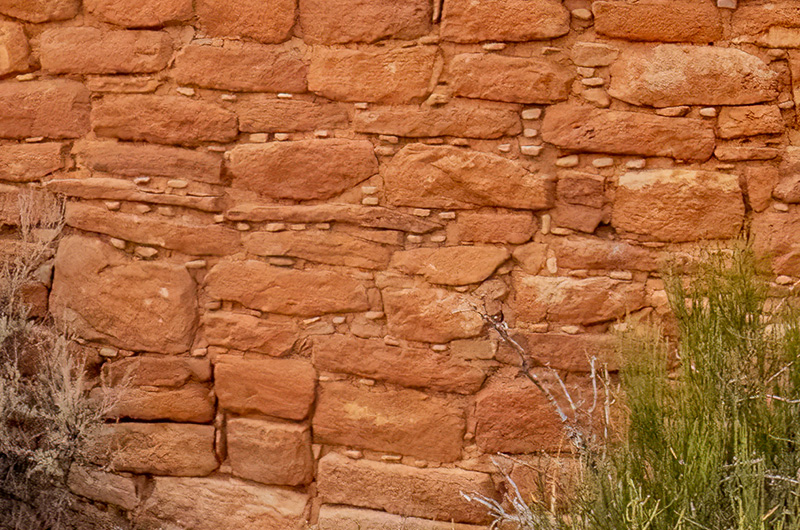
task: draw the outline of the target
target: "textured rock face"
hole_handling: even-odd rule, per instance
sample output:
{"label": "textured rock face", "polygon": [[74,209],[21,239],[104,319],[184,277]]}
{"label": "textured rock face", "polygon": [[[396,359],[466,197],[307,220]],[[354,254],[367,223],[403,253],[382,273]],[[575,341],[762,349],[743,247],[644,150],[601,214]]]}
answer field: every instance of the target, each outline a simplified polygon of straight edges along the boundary
{"label": "textured rock face", "polygon": [[313,475],[313,459],[311,449],[311,436],[308,426],[292,424],[287,424],[243,418],[237,418],[227,422],[227,448],[234,475],[265,484],[281,484],[295,486],[311,482]]}
{"label": "textured rock face", "polygon": [[404,339],[431,342],[447,342],[454,339],[474,337],[482,331],[483,325],[480,315],[471,310],[470,301],[468,297],[442,289],[421,287],[402,289],[384,289],[383,295],[389,330],[393,335]]}
{"label": "textured rock face", "polygon": [[121,26],[134,27],[154,27],[176,22],[181,22],[190,19],[193,13],[191,0],[143,0],[139,2],[137,8],[132,9],[129,3],[123,0],[84,0],[83,4],[87,10],[105,22]]}
{"label": "textured rock face", "polygon": [[16,23],[3,21],[0,25],[0,76],[14,72],[23,72],[28,70],[29,66],[29,45],[22,25]]}
{"label": "textured rock face", "polygon": [[282,42],[289,37],[294,22],[296,11],[296,2],[292,0],[277,0],[267,5],[258,0],[198,0],[195,6],[200,25],[210,35],[222,37],[243,37],[265,43],[275,43]]}
{"label": "textured rock face", "polygon": [[556,38],[569,32],[569,14],[559,1],[551,0],[494,0],[486,2],[471,2],[467,0],[454,0],[445,4],[442,22],[442,36],[447,40],[458,42],[504,41],[523,41]]}
{"label": "textured rock face", "polygon": [[634,40],[664,42],[689,42],[703,44],[719,40],[722,36],[722,21],[719,10],[710,3],[676,0],[649,0],[645,2],[633,4],[620,1],[602,1],[593,3],[592,7],[597,31],[605,36]]}
{"label": "textured rock face", "polygon": [[90,104],[88,91],[81,83],[65,80],[53,80],[27,83],[3,82],[0,86],[0,138],[20,138],[41,136],[51,138],[77,138],[88,132]]}
{"label": "textured rock face", "polygon": [[63,20],[73,18],[78,12],[80,3],[79,0],[3,0],[0,3],[0,13],[10,17],[16,18],[27,22],[42,23],[42,22]]}
{"label": "textured rock face", "polygon": [[300,0],[299,5],[299,20],[306,42],[317,44],[340,44],[354,42],[364,42],[369,43],[388,38],[411,40],[425,35],[431,28],[432,5],[424,0],[411,0],[399,3],[391,0],[368,1],[362,0],[350,0],[335,3],[325,0]]}

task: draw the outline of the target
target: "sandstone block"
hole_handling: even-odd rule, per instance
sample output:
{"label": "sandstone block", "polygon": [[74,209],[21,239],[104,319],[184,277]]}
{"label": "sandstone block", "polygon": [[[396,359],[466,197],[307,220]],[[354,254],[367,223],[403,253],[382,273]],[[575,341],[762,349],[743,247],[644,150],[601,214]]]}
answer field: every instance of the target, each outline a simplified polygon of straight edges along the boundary
{"label": "sandstone block", "polygon": [[449,64],[450,82],[455,95],[471,98],[485,99],[519,103],[530,103],[547,104],[566,100],[574,77],[570,71],[556,63],[546,59],[512,57],[489,54],[472,53],[455,55]]}
{"label": "sandstone block", "polygon": [[607,44],[594,42],[578,42],[573,45],[571,57],[573,62],[576,66],[589,67],[593,67],[608,66],[616,60],[620,53],[618,48]]}
{"label": "sandstone block", "polygon": [[423,342],[443,343],[455,339],[473,337],[480,334],[483,328],[481,317],[475,312],[470,310],[469,300],[466,296],[439,288],[417,287],[402,289],[383,289],[383,298],[390,334],[396,337]]}
{"label": "sandstone block", "polygon": [[29,45],[22,25],[16,23],[4,21],[0,21],[0,75],[4,75],[16,72],[26,72],[29,68]]}
{"label": "sandstone block", "polygon": [[577,279],[561,277],[546,277],[515,274],[513,278],[517,316],[519,320],[532,323],[544,321],[587,325],[614,320],[643,307],[645,303],[644,290],[642,285],[600,277]]}
{"label": "sandstone block", "polygon": [[754,239],[754,249],[760,256],[767,256],[771,258],[773,271],[777,274],[796,276],[800,275],[800,243],[797,238],[797,234],[800,229],[800,219],[796,210],[784,213],[768,210],[754,216],[751,229]]}
{"label": "sandstone block", "polygon": [[602,1],[593,3],[592,8],[594,14],[595,28],[598,33],[611,37],[639,41],[678,42],[687,42],[706,44],[722,39],[722,22],[719,10],[711,3],[679,0],[651,0],[647,2],[634,4],[621,1]]}
{"label": "sandstone block", "polygon": [[271,422],[246,418],[236,418],[228,421],[226,427],[226,443],[233,474],[242,478],[266,484],[280,484],[294,486],[310,483],[313,478],[314,464],[311,449],[311,435],[308,425]]}
{"label": "sandstone block", "polygon": [[503,243],[520,244],[530,240],[537,226],[536,220],[531,212],[494,211],[480,210],[459,212],[456,222],[448,224],[447,229],[448,240],[452,242],[495,243]]}
{"label": "sandstone block", "polygon": [[556,255],[558,266],[570,269],[595,269],[657,271],[659,267],[659,257],[656,252],[651,250],[620,241],[581,237],[556,238],[549,242]]}
{"label": "sandstone block", "polygon": [[579,205],[564,203],[556,203],[555,208],[549,212],[551,216],[553,225],[559,227],[592,234],[597,229],[601,222],[608,221],[608,215],[604,210],[596,208]]}
{"label": "sandstone block", "polygon": [[237,146],[230,151],[229,169],[233,177],[233,187],[247,189],[269,197],[301,200],[330,198],[354,186],[378,172],[378,163],[371,143],[366,140],[331,139],[327,140],[303,140],[292,142],[273,142],[265,144],[247,144]]}
{"label": "sandstone block", "polygon": [[[595,366],[598,371],[605,365],[611,371],[616,371],[619,367],[616,351],[617,340],[613,335],[607,334],[589,333],[574,335],[558,333],[526,333],[513,335],[514,339],[522,345],[536,363],[540,363],[555,369],[573,372],[591,372],[591,359],[596,358]],[[499,349],[497,356],[499,361],[514,365],[520,365],[519,355],[504,344]]]}
{"label": "sandstone block", "polygon": [[356,112],[354,120],[354,129],[359,132],[394,135],[406,137],[425,137],[448,136],[475,138],[496,138],[516,135],[522,132],[519,116],[519,108],[515,105],[487,102],[477,102],[464,99],[454,99],[443,106],[431,106],[402,105],[373,107],[366,111]]}
{"label": "sandstone block", "polygon": [[137,3],[135,7],[125,0],[83,0],[84,8],[102,21],[120,26],[133,27],[153,27],[166,25],[172,23],[185,21],[191,18],[193,14],[192,0],[143,0]]}
{"label": "sandstone block", "polygon": [[631,104],[664,107],[686,105],[746,105],[774,100],[778,93],[778,74],[774,72],[759,58],[737,49],[705,46],[685,46],[668,44],[637,52],[627,53],[611,66],[611,84],[608,91],[611,96]]}
{"label": "sandstone block", "polygon": [[397,104],[419,102],[427,95],[438,53],[437,48],[432,46],[421,46],[406,48],[397,48],[393,47],[362,49],[330,48],[318,46],[314,48],[308,76],[308,90],[329,99],[342,101],[371,102]]}
{"label": "sandstone block", "polygon": [[0,146],[0,180],[14,182],[29,182],[38,180],[64,168],[63,144],[49,142],[37,144],[12,144]]}
{"label": "sandstone block", "polygon": [[252,92],[260,91],[273,92],[306,92],[306,77],[308,68],[303,61],[299,51],[279,46],[250,43],[227,43],[222,47],[191,45],[186,47],[176,58],[173,75],[177,83],[224,90]]}
{"label": "sandstone block", "polygon": [[550,107],[545,115],[542,127],[542,136],[545,141],[563,148],[601,153],[672,157],[681,160],[707,160],[713,152],[715,145],[715,138],[712,126],[700,120],[687,118],[671,118],[636,112],[604,110],[567,104]]}
{"label": "sandstone block", "polygon": [[129,475],[125,476],[107,472],[95,467],[73,464],[70,468],[67,483],[70,490],[77,495],[96,501],[116,505],[128,510],[134,510],[138,503],[138,497],[136,491],[136,481]]}
{"label": "sandstone block", "polygon": [[400,528],[404,530],[481,530],[486,527],[466,524],[428,520],[414,517],[406,517],[379,511],[325,504],[320,508],[318,526],[320,530],[394,530]]}
{"label": "sandstone block", "polygon": [[156,143],[193,145],[202,142],[227,142],[236,138],[238,132],[235,114],[219,106],[209,103],[178,96],[132,95],[108,95],[92,108],[92,126],[96,135],[104,137],[116,137],[124,140],[145,141]]}
{"label": "sandstone block", "polygon": [[192,382],[201,383],[211,381],[211,365],[207,359],[183,357],[167,357],[156,355],[137,355],[102,364],[104,381],[111,386],[124,385],[160,387],[167,388],[178,388]]}
{"label": "sandstone block", "polygon": [[772,194],[774,197],[785,203],[793,204],[800,203],[800,175],[796,174],[790,174],[780,179],[773,189]]}
{"label": "sandstone block", "polygon": [[80,0],[0,0],[0,13],[7,16],[28,22],[39,23],[58,20],[66,20],[75,17],[79,10]]}
{"label": "sandstone block", "polygon": [[800,27],[800,6],[793,2],[784,0],[780,0],[775,2],[741,5],[733,12],[731,21],[734,34],[744,37],[750,37],[759,36],[773,29]]}
{"label": "sandstone block", "polygon": [[42,34],[40,42],[40,58],[43,71],[54,74],[87,74],[142,73],[155,72],[164,69],[172,56],[172,40],[168,33],[162,31],[128,30],[104,31],[98,28],[84,27],[66,27],[47,30]]}
{"label": "sandstone block", "polygon": [[307,416],[315,397],[316,374],[310,362],[294,359],[248,358],[225,355],[217,357],[215,368],[215,389],[220,407],[235,413],[244,414],[254,413],[294,420],[302,420]]}
{"label": "sandstone block", "polygon": [[148,421],[155,421],[166,420],[174,422],[193,423],[210,423],[214,418],[215,413],[214,398],[210,387],[204,384],[188,383],[178,388],[161,388],[149,386],[143,387],[132,386],[118,391],[112,390],[112,395],[116,395],[116,401],[108,413],[109,417],[118,419],[123,418]]}
{"label": "sandstone block", "polygon": [[768,147],[747,145],[718,145],[714,152],[714,156],[721,161],[736,161],[759,160],[771,160],[777,158],[781,153],[780,149],[772,147]]}
{"label": "sandstone block", "polygon": [[586,206],[594,208],[600,208],[605,204],[604,190],[605,180],[602,176],[578,172],[571,171],[559,173],[556,190],[558,200],[571,204]]}
{"label": "sandstone block", "polygon": [[217,311],[204,314],[201,320],[204,332],[204,336],[210,345],[239,350],[263,353],[274,356],[280,356],[290,351],[298,337],[299,327],[292,318],[272,315],[265,319],[246,314],[235,313],[223,311]]}
{"label": "sandstone block", "polygon": [[209,35],[223,37],[240,37],[249,38],[264,43],[275,43],[282,42],[288,39],[295,20],[296,0],[274,0],[266,4],[259,0],[197,0],[195,7],[200,25]]}
{"label": "sandstone block", "polygon": [[196,298],[194,281],[184,267],[165,263],[131,261],[123,254],[98,240],[79,236],[68,236],[61,241],[56,257],[53,287],[50,303],[53,314],[81,337],[92,340],[101,340],[117,347],[137,351],[148,351],[175,354],[185,352],[192,344],[196,321]]}
{"label": "sandstone block", "polygon": [[547,244],[532,242],[520,246],[514,249],[513,254],[514,259],[523,271],[529,274],[535,275],[539,273],[546,263],[547,257]]}
{"label": "sandstone block", "polygon": [[532,173],[521,166],[501,156],[449,146],[432,146],[420,144],[410,144],[397,153],[382,171],[387,199],[392,205],[431,208],[459,208],[468,209],[480,206],[496,206],[525,209],[545,209],[552,206],[553,196],[553,186],[546,178]]}
{"label": "sandstone block", "polygon": [[485,523],[487,518],[485,510],[479,505],[466,501],[459,493],[463,491],[479,493],[491,498],[496,496],[489,474],[459,469],[422,469],[400,464],[391,464],[366,460],[352,460],[331,452],[320,460],[318,479],[319,492],[324,502],[334,504],[346,504],[381,510],[400,515],[422,517],[444,521],[479,523]]}
{"label": "sandstone block", "polygon": [[462,247],[420,248],[396,252],[392,255],[391,268],[396,269],[406,274],[422,275],[429,283],[448,285],[463,285],[481,282],[491,276],[498,267],[510,257],[510,253],[506,248],[491,246],[464,246]]}
{"label": "sandstone block", "polygon": [[477,3],[466,0],[452,0],[444,4],[441,34],[445,40],[460,42],[503,41],[524,41],[556,38],[569,32],[570,15],[566,8],[558,0],[495,0]]}
{"label": "sandstone block", "polygon": [[638,234],[664,241],[691,241],[703,239],[725,239],[735,237],[740,231],[744,218],[744,207],[742,194],[736,176],[724,173],[688,170],[650,170],[630,172],[619,178],[612,217],[612,225],[620,231]]}
{"label": "sandstone block", "polygon": [[484,371],[478,366],[472,364],[452,354],[436,352],[429,348],[408,344],[393,346],[386,345],[382,340],[359,339],[351,336],[331,335],[313,338],[313,361],[315,368],[321,371],[347,373],[397,384],[408,387],[426,388],[443,392],[474,393],[479,389],[485,377]]}
{"label": "sandstone block", "polygon": [[773,166],[749,166],[743,168],[744,186],[747,201],[751,208],[756,212],[760,212],[766,209],[771,203],[772,191],[780,179],[781,172]]}
{"label": "sandstone block", "polygon": [[0,85],[0,138],[23,138],[37,136],[52,138],[78,138],[89,131],[90,93],[81,83],[68,80],[48,80],[19,83],[11,81],[3,81]]}
{"label": "sandstone block", "polygon": [[718,134],[720,138],[726,139],[767,134],[780,134],[784,132],[785,125],[779,107],[772,105],[756,105],[758,106],[724,107],[720,110],[718,118]]}
{"label": "sandstone block", "polygon": [[305,41],[312,44],[339,44],[353,42],[365,42],[370,43],[387,38],[412,40],[427,34],[431,29],[432,8],[431,3],[426,0],[410,0],[400,3],[390,0],[365,1],[361,0],[348,0],[335,2],[330,0],[299,0],[299,21]]}
{"label": "sandstone block", "polygon": [[238,97],[234,107],[239,119],[239,129],[244,132],[280,132],[309,131],[319,129],[333,129],[346,127],[349,121],[346,109],[343,105],[336,103],[320,103],[297,99],[285,100],[262,94],[243,94]]}

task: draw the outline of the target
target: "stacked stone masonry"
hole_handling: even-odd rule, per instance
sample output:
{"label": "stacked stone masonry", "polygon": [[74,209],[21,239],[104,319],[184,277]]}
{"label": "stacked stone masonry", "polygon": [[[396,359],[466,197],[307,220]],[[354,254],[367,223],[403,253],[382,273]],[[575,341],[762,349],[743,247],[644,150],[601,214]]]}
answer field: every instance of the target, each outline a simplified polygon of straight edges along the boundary
{"label": "stacked stone masonry", "polygon": [[87,501],[126,509],[142,528],[247,529],[476,530],[488,523],[486,513],[459,494],[473,491],[498,499],[505,486],[490,458],[498,451],[515,455],[503,464],[515,474],[547,452],[563,455],[567,444],[560,421],[541,393],[519,376],[515,354],[486,328],[479,312],[500,314],[538,362],[558,370],[577,395],[588,389],[591,356],[615,370],[612,331],[625,315],[669,320],[660,267],[666,258],[689,260],[708,240],[720,245],[748,231],[786,284],[800,278],[800,5],[790,0],[298,0],[0,0],[0,206],[3,256],[14,251],[19,196],[40,187],[67,197],[66,229],[54,262],[28,290],[37,316],[48,310],[76,333],[99,381],[129,384],[102,437],[114,449],[109,468],[77,467],[70,475],[70,487]]}

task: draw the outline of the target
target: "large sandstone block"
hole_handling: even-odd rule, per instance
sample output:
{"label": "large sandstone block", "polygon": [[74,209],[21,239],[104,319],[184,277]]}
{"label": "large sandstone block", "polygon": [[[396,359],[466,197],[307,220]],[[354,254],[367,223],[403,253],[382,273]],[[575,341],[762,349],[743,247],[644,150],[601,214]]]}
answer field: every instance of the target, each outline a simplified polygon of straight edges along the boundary
{"label": "large sandstone block", "polygon": [[764,211],[771,203],[773,189],[779,181],[782,173],[778,168],[771,165],[757,165],[753,164],[743,168],[742,174],[744,182],[740,182],[745,193],[745,197],[748,204],[754,211],[759,212]]}
{"label": "large sandstone block", "polygon": [[636,112],[604,110],[569,104],[563,104],[548,108],[542,126],[542,138],[547,142],[563,148],[594,152],[648,156],[663,156],[684,160],[706,160],[711,157],[715,146],[714,128],[704,121],[687,118],[671,118]]}
{"label": "large sandstone block", "polygon": [[38,180],[59,170],[63,169],[65,164],[62,143],[48,142],[37,144],[12,144],[0,146],[0,180],[15,182],[28,182]]}
{"label": "large sandstone block", "polygon": [[247,418],[237,418],[226,421],[226,446],[233,474],[242,478],[266,484],[276,484],[296,486],[310,483],[313,478],[314,464],[311,448],[311,435],[308,425],[272,422]]}
{"label": "large sandstone block", "polygon": [[608,93],[613,97],[632,104],[659,107],[687,105],[745,105],[774,100],[778,94],[778,74],[770,69],[760,58],[737,49],[705,46],[684,46],[667,44],[636,52],[632,51],[624,54],[611,66],[611,82]]}
{"label": "large sandstone block", "polygon": [[391,267],[407,274],[422,275],[429,283],[448,285],[463,285],[481,282],[491,276],[498,267],[510,257],[510,253],[505,247],[487,246],[460,246],[459,247],[419,248],[395,252],[392,256]]}
{"label": "large sandstone block", "polygon": [[229,261],[225,260],[213,267],[206,277],[205,282],[207,293],[213,298],[238,302],[247,307],[267,312],[290,315],[311,316],[327,313],[364,311],[369,309],[365,285],[361,282],[342,274],[328,271],[300,271],[271,266],[259,261]]}
{"label": "large sandstone block", "polygon": [[525,209],[547,209],[553,205],[553,185],[547,178],[530,172],[520,165],[501,156],[449,146],[433,146],[421,144],[410,144],[397,153],[382,171],[387,199],[392,205],[431,208],[457,208],[468,209],[483,206],[496,206]]}
{"label": "large sandstone block", "polygon": [[187,21],[193,14],[192,0],[140,0],[134,5],[125,0],[84,0],[83,5],[87,10],[102,21],[121,26],[142,28],[161,26],[171,23]]}
{"label": "large sandstone block", "polygon": [[769,2],[740,5],[732,14],[731,24],[734,35],[739,39],[743,38],[748,41],[752,41],[756,37],[762,37],[773,31],[800,27],[800,5],[790,0],[779,0]]}
{"label": "large sandstone block", "polygon": [[537,225],[536,220],[531,212],[499,211],[501,212],[480,210],[459,212],[456,221],[447,224],[447,236],[449,242],[494,243],[506,243],[519,244],[524,243],[532,237]]}
{"label": "large sandstone block", "polygon": [[526,103],[549,104],[567,99],[574,76],[569,70],[548,59],[511,57],[492,54],[472,53],[455,55],[449,65],[449,83],[452,87],[455,95],[470,98],[486,99],[517,103]]}
{"label": "large sandstone block", "polygon": [[345,504],[381,510],[400,515],[421,517],[451,522],[486,523],[487,514],[484,508],[463,498],[461,492],[479,493],[491,498],[497,495],[488,474],[460,469],[425,469],[402,465],[365,460],[351,460],[335,453],[330,453],[321,459],[319,464],[318,481],[319,494],[324,503]]}
{"label": "large sandstone block", "polygon": [[393,383],[408,387],[426,388],[444,392],[473,393],[479,389],[485,377],[485,372],[477,365],[472,364],[450,353],[436,352],[429,348],[410,344],[403,344],[396,346],[387,345],[381,340],[360,339],[352,336],[330,335],[313,338],[313,364],[319,371],[346,373]]}
{"label": "large sandstone block", "polygon": [[76,16],[79,10],[80,0],[0,0],[0,13],[7,16],[28,22],[39,23],[58,20],[64,20],[72,18]]}
{"label": "large sandstone block", "polygon": [[391,0],[346,0],[342,1],[322,0],[299,0],[299,21],[305,41],[312,44],[339,44],[353,42],[365,42],[370,43],[387,38],[412,40],[427,34],[431,28],[432,4],[427,0],[409,0],[402,2]]}
{"label": "large sandstone block", "polygon": [[201,383],[210,382],[212,374],[210,362],[206,359],[182,357],[167,357],[156,355],[139,355],[132,357],[128,357],[113,361],[103,363],[103,375],[105,382],[112,386],[123,385],[127,384],[137,386],[150,386],[170,388],[178,388],[192,382]]}
{"label": "large sandstone block", "polygon": [[383,290],[383,300],[390,333],[396,337],[416,341],[442,343],[455,339],[474,337],[482,332],[483,322],[479,314],[471,310],[470,299],[464,295],[441,289],[422,286],[402,289],[388,288]]}
{"label": "large sandstone block", "polygon": [[152,492],[143,505],[135,521],[146,530],[158,530],[163,528],[166,520],[182,527],[195,530],[217,530],[223,528],[286,530],[302,530],[306,525],[304,514],[309,497],[305,494],[286,488],[259,485],[236,479],[223,477],[190,478],[159,477],[154,480]]}
{"label": "large sandstone block", "polygon": [[315,46],[313,52],[308,77],[308,90],[332,100],[400,104],[421,101],[428,93],[438,54],[437,48],[433,46],[418,46],[406,48],[389,47],[361,49],[334,48]]}
{"label": "large sandstone block", "polygon": [[720,111],[718,118],[718,137],[726,139],[758,135],[763,134],[780,134],[784,132],[785,126],[780,109],[775,105],[753,105],[755,106],[723,107]]}
{"label": "large sandstone block", "polygon": [[744,203],[737,176],[725,173],[689,170],[665,170],[632,171],[619,178],[612,217],[612,225],[620,231],[637,234],[664,241],[691,241],[703,239],[727,239],[739,234],[744,218]]}
{"label": "large sandstone block", "polygon": [[93,466],[72,464],[67,479],[67,484],[70,490],[77,495],[96,501],[115,505],[128,510],[134,510],[138,504],[137,483],[130,475],[123,475],[107,472]]}
{"label": "large sandstone block", "polygon": [[658,271],[660,263],[660,258],[657,252],[621,241],[582,237],[572,237],[566,238],[560,237],[548,242],[553,250],[557,259],[558,266],[570,269],[590,269]]}
{"label": "large sandstone block", "polygon": [[[605,366],[611,371],[616,371],[619,367],[616,351],[617,338],[610,334],[588,333],[574,335],[559,333],[525,333],[523,334],[513,334],[513,338],[525,349],[535,364],[540,363],[554,369],[572,372],[590,372],[592,359],[595,359],[595,369],[599,371]],[[497,354],[497,360],[514,365],[520,365],[519,354],[503,343]]]}
{"label": "large sandstone block", "polygon": [[457,523],[431,520],[414,517],[407,517],[380,511],[325,504],[320,508],[318,522],[318,530],[394,530],[398,529],[409,530],[482,530],[486,527]]}
{"label": "large sandstone block", "polygon": [[291,142],[273,142],[265,144],[247,144],[234,147],[230,152],[228,167],[233,177],[232,187],[247,189],[269,197],[301,200],[330,198],[354,186],[378,172],[378,163],[371,143],[366,140],[331,139],[327,140],[303,140]]}
{"label": "large sandstone block", "polygon": [[605,187],[605,179],[600,176],[586,173],[571,171],[567,171],[558,173],[558,179],[556,187],[557,199],[566,203],[585,206],[595,208],[600,208],[604,205],[605,201],[604,191]]}
{"label": "large sandstone block", "polygon": [[90,93],[81,83],[68,80],[48,80],[27,82],[3,81],[0,85],[0,138],[22,138],[40,136],[51,138],[77,138],[87,133],[89,129]]}
{"label": "large sandstone block", "polygon": [[722,22],[719,10],[710,2],[703,2],[679,0],[650,0],[640,3],[630,3],[622,1],[601,1],[593,3],[592,8],[594,14],[595,28],[598,33],[611,37],[637,41],[686,42],[705,44],[720,40],[722,36]]}
{"label": "large sandstone block", "polygon": [[800,275],[800,242],[797,237],[800,226],[800,217],[796,208],[786,212],[778,212],[768,210],[754,216],[751,229],[754,239],[754,248],[759,255],[771,258],[773,271],[777,274],[796,276]]}
{"label": "large sandstone block", "polygon": [[29,45],[22,25],[16,23],[4,21],[0,21],[0,75],[5,75],[10,73],[27,71],[29,68]]}
{"label": "large sandstone block", "polygon": [[273,315],[265,319],[246,314],[223,311],[216,311],[203,314],[201,321],[203,326],[204,336],[210,345],[237,350],[263,353],[274,356],[280,356],[290,351],[298,338],[299,328],[293,318]]}
{"label": "large sandstone block", "polygon": [[137,351],[148,351],[175,354],[187,351],[192,344],[196,323],[196,303],[195,282],[184,267],[165,263],[132,261],[122,253],[96,239],[79,236],[68,236],[61,241],[55,261],[55,272],[50,303],[52,313],[65,325],[83,338],[102,341],[117,347]]}
{"label": "large sandstone block", "polygon": [[97,28],[85,27],[66,27],[47,30],[42,35],[40,41],[40,58],[43,71],[53,74],[87,74],[142,73],[155,72],[164,69],[172,56],[172,40],[168,33],[163,31],[149,31],[119,30],[105,31]]}
{"label": "large sandstone block", "polygon": [[310,362],[296,359],[276,359],[261,357],[239,357],[230,355],[218,356],[215,363],[215,389],[220,407],[238,414],[246,414],[255,413],[293,420],[302,420],[308,415],[315,397],[316,374]]}
{"label": "large sandstone block", "polygon": [[117,400],[109,411],[108,417],[119,419],[123,418],[148,421],[166,421],[189,423],[210,423],[214,418],[215,413],[214,398],[210,386],[194,383],[188,383],[178,388],[161,388],[149,386],[141,387],[130,387],[115,391],[111,391]]}
{"label": "large sandstone block", "polygon": [[178,83],[225,90],[252,92],[262,91],[269,92],[306,92],[306,77],[308,68],[298,50],[279,46],[250,43],[227,43],[221,47],[196,45],[187,46],[176,58],[172,74]]}
{"label": "large sandstone block", "polygon": [[125,140],[145,141],[157,143],[193,145],[202,142],[227,142],[235,139],[238,133],[236,118],[233,113],[215,104],[178,96],[140,95],[107,95],[93,107],[91,116],[94,133],[103,137],[115,137]]}
{"label": "large sandstone block", "polygon": [[195,6],[200,26],[208,35],[224,37],[248,38],[265,43],[275,43],[282,42],[288,39],[295,21],[296,0],[273,0],[268,3],[258,0],[197,0]]}
{"label": "large sandstone block", "polygon": [[558,0],[492,0],[477,2],[466,0],[450,0],[444,4],[441,33],[445,40],[460,42],[503,41],[524,41],[556,38],[569,32],[570,15],[566,8]]}
{"label": "large sandstone block", "polygon": [[296,99],[277,99],[271,95],[261,94],[240,94],[234,106],[235,111],[239,118],[239,129],[243,132],[281,132],[308,131],[320,129],[333,129],[345,127],[349,121],[347,110],[344,105],[336,103],[321,103]]}

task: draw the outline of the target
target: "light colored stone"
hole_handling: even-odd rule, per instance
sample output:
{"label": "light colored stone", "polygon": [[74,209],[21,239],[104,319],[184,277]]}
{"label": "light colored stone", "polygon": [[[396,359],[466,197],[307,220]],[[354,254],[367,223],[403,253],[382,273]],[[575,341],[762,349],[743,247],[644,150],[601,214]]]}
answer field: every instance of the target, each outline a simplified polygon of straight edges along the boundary
{"label": "light colored stone", "polygon": [[95,467],[73,464],[70,468],[67,483],[70,490],[77,495],[96,501],[119,506],[127,510],[134,510],[138,503],[137,486],[136,481],[129,475],[121,475],[107,472]]}
{"label": "light colored stone", "polygon": [[785,126],[779,107],[772,105],[758,105],[758,106],[724,107],[720,110],[718,121],[718,137],[727,139],[765,134],[780,134],[784,132]]}
{"label": "light colored stone", "polygon": [[490,2],[471,2],[467,0],[450,0],[444,4],[441,33],[442,37],[446,40],[458,42],[507,41],[524,41],[550,39],[565,35],[569,30],[569,12],[556,0],[501,0]]}
{"label": "light colored stone", "polygon": [[313,459],[311,449],[311,435],[308,425],[271,422],[247,418],[236,418],[226,421],[226,447],[234,475],[243,478],[266,484],[279,484],[293,486],[308,484],[313,478]]}
{"label": "light colored stone", "polygon": [[574,64],[581,67],[596,67],[607,66],[613,63],[619,55],[619,49],[613,46],[604,43],[590,42],[578,42],[573,45],[572,50],[571,57]]}

